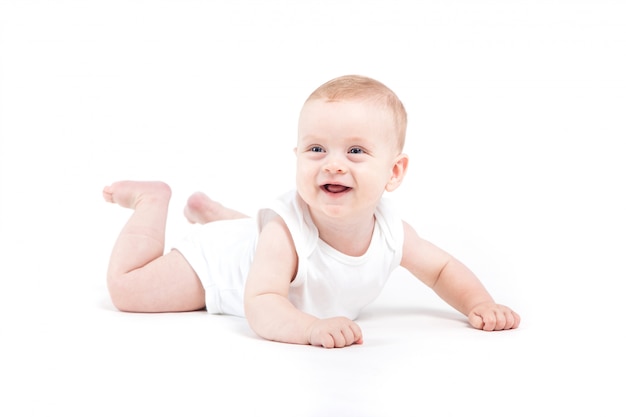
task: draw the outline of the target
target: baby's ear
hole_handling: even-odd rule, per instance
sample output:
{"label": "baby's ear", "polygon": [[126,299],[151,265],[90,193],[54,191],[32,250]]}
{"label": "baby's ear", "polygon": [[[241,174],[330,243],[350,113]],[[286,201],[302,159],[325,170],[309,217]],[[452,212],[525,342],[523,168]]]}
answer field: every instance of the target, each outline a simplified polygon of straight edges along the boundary
{"label": "baby's ear", "polygon": [[295,147],[293,149],[294,155],[298,156],[297,155],[297,149],[299,148]]}
{"label": "baby's ear", "polygon": [[402,181],[406,173],[408,165],[408,156],[405,154],[400,154],[395,158],[393,167],[392,168],[391,176],[385,188],[389,192],[393,191],[398,188]]}

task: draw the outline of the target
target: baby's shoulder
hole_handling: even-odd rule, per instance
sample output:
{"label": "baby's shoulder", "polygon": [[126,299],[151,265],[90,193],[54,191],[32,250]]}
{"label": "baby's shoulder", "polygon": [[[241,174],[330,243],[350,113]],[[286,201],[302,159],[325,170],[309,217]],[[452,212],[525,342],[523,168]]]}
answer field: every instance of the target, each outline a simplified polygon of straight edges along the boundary
{"label": "baby's shoulder", "polygon": [[274,216],[265,223],[260,230],[257,243],[255,257],[263,260],[263,262],[274,265],[278,264],[291,265],[295,269],[298,262],[298,258],[294,242],[288,228],[283,219],[279,216]]}

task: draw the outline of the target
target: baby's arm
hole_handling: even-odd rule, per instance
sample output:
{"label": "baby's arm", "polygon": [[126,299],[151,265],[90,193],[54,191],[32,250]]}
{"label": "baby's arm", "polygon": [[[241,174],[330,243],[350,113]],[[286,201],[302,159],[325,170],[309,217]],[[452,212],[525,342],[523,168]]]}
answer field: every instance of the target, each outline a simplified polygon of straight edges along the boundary
{"label": "baby's arm", "polygon": [[352,321],[343,317],[338,317],[322,320],[298,310],[288,299],[289,286],[297,271],[298,259],[291,236],[282,219],[276,217],[265,225],[260,234],[254,259],[246,285],[244,297],[245,313],[250,326],[259,336],[271,340],[288,343],[317,345],[329,348],[346,346],[362,343],[361,329]]}
{"label": "baby's arm", "polygon": [[420,238],[412,227],[404,223],[405,238],[401,265],[435,291],[443,300],[468,317],[469,323],[475,328],[488,331],[512,329],[517,328],[520,322],[520,316],[509,308],[495,303],[493,299],[479,280],[467,267],[449,254],[432,244]]}

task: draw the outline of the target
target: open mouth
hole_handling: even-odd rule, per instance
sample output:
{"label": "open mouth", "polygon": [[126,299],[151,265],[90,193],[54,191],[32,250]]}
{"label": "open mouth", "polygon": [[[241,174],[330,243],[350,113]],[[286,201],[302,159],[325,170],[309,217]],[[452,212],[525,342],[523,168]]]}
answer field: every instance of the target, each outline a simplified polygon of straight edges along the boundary
{"label": "open mouth", "polygon": [[334,194],[338,194],[346,192],[352,189],[349,187],[339,184],[326,184],[322,186],[323,189],[330,193]]}

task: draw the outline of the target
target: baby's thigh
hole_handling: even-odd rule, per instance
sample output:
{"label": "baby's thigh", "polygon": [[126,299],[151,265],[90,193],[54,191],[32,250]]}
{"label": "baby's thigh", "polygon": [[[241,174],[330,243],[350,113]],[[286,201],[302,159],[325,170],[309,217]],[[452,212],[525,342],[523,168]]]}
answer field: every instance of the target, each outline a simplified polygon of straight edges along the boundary
{"label": "baby's thigh", "polygon": [[125,278],[119,285],[122,286],[125,300],[119,308],[126,311],[141,312],[172,312],[193,311],[205,308],[205,291],[196,273],[181,253],[176,250],[172,251],[156,259],[144,266],[128,273]]}

